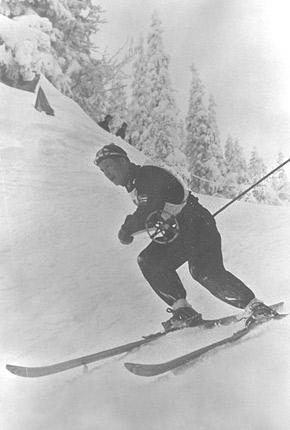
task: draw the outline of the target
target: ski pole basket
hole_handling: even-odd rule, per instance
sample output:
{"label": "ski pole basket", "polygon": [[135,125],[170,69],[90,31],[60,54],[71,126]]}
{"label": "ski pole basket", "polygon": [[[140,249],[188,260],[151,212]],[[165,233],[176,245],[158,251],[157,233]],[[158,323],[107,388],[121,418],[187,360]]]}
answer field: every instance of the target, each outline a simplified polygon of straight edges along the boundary
{"label": "ski pole basket", "polygon": [[151,240],[157,243],[162,244],[166,244],[170,243],[175,240],[179,233],[180,229],[179,224],[175,216],[163,210],[159,210],[153,212],[148,216],[145,224],[146,230]]}

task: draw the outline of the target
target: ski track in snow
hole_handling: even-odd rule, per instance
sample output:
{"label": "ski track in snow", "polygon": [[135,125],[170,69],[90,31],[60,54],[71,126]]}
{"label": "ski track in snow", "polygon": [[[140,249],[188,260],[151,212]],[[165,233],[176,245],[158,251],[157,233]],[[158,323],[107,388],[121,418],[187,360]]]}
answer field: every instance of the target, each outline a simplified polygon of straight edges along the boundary
{"label": "ski track in snow", "polygon": [[[160,322],[168,317],[163,305],[143,279],[136,263],[137,254],[148,242],[147,236],[138,236],[130,247],[122,247],[115,236],[126,215],[135,209],[125,191],[112,186],[93,165],[94,154],[99,147],[113,141],[126,149],[135,162],[144,162],[143,156],[121,140],[103,131],[71,100],[61,95],[44,79],[42,85],[56,113],[54,118],[33,110],[33,94],[0,85],[1,99],[5,108],[0,113],[1,134],[0,139],[1,161],[1,233],[0,311],[2,319],[0,331],[0,408],[0,428],[4,430],[104,430],[182,429],[213,430],[285,430],[289,428],[290,371],[289,318],[261,327],[236,345],[222,348],[198,360],[195,364],[158,378],[139,378],[128,373],[122,365],[125,360],[145,363],[165,361],[221,338],[234,330],[232,326],[212,330],[174,333],[129,354],[89,365],[88,373],[79,368],[52,376],[36,379],[21,379],[5,371],[6,363],[35,366],[69,359],[138,339],[142,335],[158,331]],[[289,311],[290,248],[289,207],[259,206],[238,202],[217,217],[217,223],[222,233],[225,265],[253,288],[257,295],[268,303],[284,300]],[[189,298],[208,319],[233,313],[233,309],[211,296],[190,277],[185,266],[178,271],[187,288]],[[213,212],[224,204],[225,200],[201,196],[200,201]]]}

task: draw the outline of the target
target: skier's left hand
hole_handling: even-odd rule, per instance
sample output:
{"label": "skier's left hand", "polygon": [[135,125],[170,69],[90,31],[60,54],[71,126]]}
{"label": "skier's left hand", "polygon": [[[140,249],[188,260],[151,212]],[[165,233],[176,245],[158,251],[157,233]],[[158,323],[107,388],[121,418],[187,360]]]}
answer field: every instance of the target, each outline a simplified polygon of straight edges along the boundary
{"label": "skier's left hand", "polygon": [[123,245],[128,245],[132,243],[134,238],[132,235],[131,235],[125,230],[121,228],[118,234],[118,237],[120,241]]}

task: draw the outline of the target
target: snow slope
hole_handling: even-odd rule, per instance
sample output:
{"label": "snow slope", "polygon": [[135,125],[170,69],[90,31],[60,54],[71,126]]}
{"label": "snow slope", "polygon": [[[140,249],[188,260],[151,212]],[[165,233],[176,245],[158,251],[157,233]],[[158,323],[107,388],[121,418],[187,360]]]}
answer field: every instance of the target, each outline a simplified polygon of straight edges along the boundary
{"label": "snow slope", "polygon": [[[33,109],[33,94],[0,85],[2,107],[0,114],[1,185],[0,292],[0,428],[4,430],[144,430],[174,429],[219,430],[285,430],[290,428],[289,400],[290,396],[290,318],[260,328],[244,341],[206,357],[187,369],[153,379],[142,379],[128,373],[123,366],[123,361],[156,362],[169,359],[229,334],[234,327],[205,332],[172,334],[129,355],[90,365],[88,374],[79,369],[39,379],[22,379],[8,373],[5,368],[6,363],[25,365],[41,365],[72,358],[136,339],[143,335],[160,329],[159,323],[168,317],[164,305],[153,293],[142,277],[136,263],[136,258],[141,249],[149,243],[146,236],[138,236],[130,247],[119,245],[116,235],[125,215],[133,211],[133,205],[125,191],[110,184],[93,164],[94,154],[99,147],[112,141],[123,146],[137,164],[145,161],[140,153],[98,127],[74,102],[63,96],[43,79],[42,85],[56,114],[53,118]],[[216,218],[222,234],[226,266],[252,287],[257,295],[269,303],[284,300],[289,310],[290,245],[289,208],[236,203]],[[208,318],[232,313],[234,309],[216,299],[191,279],[185,265],[179,271],[193,303]],[[225,204],[224,200],[201,196],[200,201],[213,211]]]}

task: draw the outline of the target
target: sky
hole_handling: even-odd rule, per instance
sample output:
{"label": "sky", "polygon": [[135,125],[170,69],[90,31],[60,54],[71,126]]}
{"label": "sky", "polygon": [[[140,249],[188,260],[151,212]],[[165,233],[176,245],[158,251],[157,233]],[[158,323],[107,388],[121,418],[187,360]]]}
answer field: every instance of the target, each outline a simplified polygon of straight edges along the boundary
{"label": "sky", "polygon": [[156,9],[162,22],[165,51],[170,57],[170,74],[178,105],[184,118],[187,111],[191,77],[190,65],[194,63],[204,84],[207,95],[212,94],[217,104],[217,118],[223,144],[229,134],[234,138],[238,139],[247,154],[256,147],[269,166],[275,164],[278,151],[283,151],[285,159],[290,157],[290,62],[288,42],[290,38],[289,18],[290,14],[290,3],[284,0],[196,0],[97,0],[106,12],[107,23],[101,26],[97,38],[97,43],[101,49],[106,48],[108,52],[116,52],[125,42],[133,39],[137,42],[141,33],[145,38],[149,31],[152,12]]}

